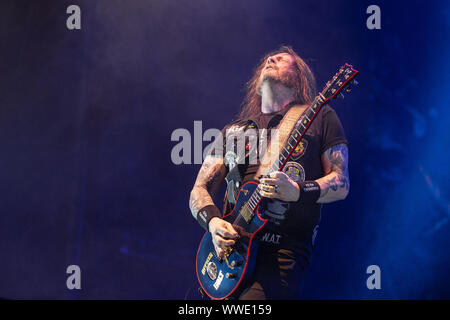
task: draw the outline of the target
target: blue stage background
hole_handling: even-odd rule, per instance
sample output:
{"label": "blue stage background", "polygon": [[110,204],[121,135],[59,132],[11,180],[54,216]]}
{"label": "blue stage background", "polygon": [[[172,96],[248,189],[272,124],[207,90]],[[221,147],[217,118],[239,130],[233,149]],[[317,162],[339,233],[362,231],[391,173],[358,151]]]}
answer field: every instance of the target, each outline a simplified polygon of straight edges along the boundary
{"label": "blue stage background", "polygon": [[[199,165],[176,165],[171,162],[172,132],[179,127],[193,132],[194,120],[203,120],[203,130],[223,127],[239,111],[245,86],[261,56],[283,44],[291,45],[310,65],[321,87],[346,61],[360,71],[359,86],[344,99],[333,102],[350,142],[350,193],[346,200],[324,206],[312,264],[304,283],[302,299],[450,299],[449,249],[450,241],[449,138],[450,4],[443,1],[344,1],[130,0],[38,1],[11,0],[0,3],[0,200],[0,298],[107,299],[172,299],[195,298],[194,259],[203,232],[191,216],[187,202]],[[66,289],[67,265],[78,264],[82,272],[82,290]],[[80,5],[82,30],[68,31],[66,9],[71,3]],[[381,7],[381,30],[368,30],[366,8],[373,3]],[[366,286],[368,265],[381,267],[381,290],[369,290]]]}

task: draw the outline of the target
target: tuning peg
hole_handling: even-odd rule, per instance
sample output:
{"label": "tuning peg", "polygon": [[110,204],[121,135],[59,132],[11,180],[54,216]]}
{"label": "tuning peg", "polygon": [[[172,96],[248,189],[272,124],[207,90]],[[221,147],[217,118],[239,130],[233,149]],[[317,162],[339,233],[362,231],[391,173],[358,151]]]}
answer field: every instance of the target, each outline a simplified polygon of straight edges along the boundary
{"label": "tuning peg", "polygon": [[349,86],[347,86],[345,89],[346,92],[349,92],[353,89]]}
{"label": "tuning peg", "polygon": [[358,85],[358,81],[354,79],[352,81],[353,86],[354,85]]}
{"label": "tuning peg", "polygon": [[341,93],[343,92],[339,93],[339,97],[343,99],[345,97],[343,93]]}

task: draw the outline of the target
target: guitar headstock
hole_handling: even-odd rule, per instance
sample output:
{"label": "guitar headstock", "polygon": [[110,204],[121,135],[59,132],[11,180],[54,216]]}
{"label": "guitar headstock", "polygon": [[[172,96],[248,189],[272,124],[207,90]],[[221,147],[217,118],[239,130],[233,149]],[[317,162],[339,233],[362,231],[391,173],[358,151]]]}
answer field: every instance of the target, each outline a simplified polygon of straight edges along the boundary
{"label": "guitar headstock", "polygon": [[333,99],[337,97],[338,95],[343,98],[344,96],[342,92],[344,90],[347,92],[351,91],[352,85],[356,85],[359,83],[354,79],[359,72],[350,65],[346,63],[347,64],[343,65],[330,81],[328,81],[321,93],[322,97],[326,100]]}

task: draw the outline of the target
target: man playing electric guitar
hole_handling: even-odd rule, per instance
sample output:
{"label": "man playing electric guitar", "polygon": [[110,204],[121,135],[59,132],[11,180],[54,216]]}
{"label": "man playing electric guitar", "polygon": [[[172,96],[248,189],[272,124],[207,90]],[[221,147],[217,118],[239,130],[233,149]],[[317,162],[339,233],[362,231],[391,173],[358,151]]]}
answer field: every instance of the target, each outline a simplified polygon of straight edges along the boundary
{"label": "man playing electric guitar", "polygon": [[268,129],[275,128],[289,109],[294,105],[308,105],[313,101],[315,92],[315,79],[307,64],[289,47],[284,46],[266,56],[257,68],[253,77],[248,83],[248,91],[242,110],[237,119],[223,129],[223,154],[212,153],[205,158],[190,195],[189,205],[193,216],[211,234],[214,247],[218,256],[222,257],[226,248],[234,244],[238,234],[230,223],[222,219],[220,211],[213,202],[214,195],[225,179],[228,186],[224,204],[224,215],[232,210],[236,195],[242,185],[251,180],[259,180],[260,193],[263,197],[260,206],[260,210],[269,223],[258,233],[259,243],[255,268],[252,278],[240,289],[235,298],[242,299],[298,299],[301,281],[310,262],[320,219],[321,204],[344,199],[349,192],[348,161],[348,144],[341,124],[334,110],[327,105],[323,106],[288,160],[282,171],[274,171],[267,177],[255,177],[259,164],[248,161],[249,155],[254,148],[259,148],[262,139],[259,135],[245,144],[245,153],[233,153],[224,147],[229,143],[225,134],[231,131],[238,134],[246,132],[250,129]]}

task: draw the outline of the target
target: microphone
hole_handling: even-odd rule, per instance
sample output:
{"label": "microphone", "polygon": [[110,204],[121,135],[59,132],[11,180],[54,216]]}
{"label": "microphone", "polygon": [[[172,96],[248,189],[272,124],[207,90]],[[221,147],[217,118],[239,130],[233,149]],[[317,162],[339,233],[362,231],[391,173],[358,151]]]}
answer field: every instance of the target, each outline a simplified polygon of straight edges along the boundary
{"label": "microphone", "polygon": [[229,167],[229,171],[230,171],[236,166],[237,162],[237,155],[236,153],[232,151],[227,151],[229,152],[226,152],[224,161],[225,165],[226,165]]}
{"label": "microphone", "polygon": [[[228,201],[231,203],[236,203],[236,199],[235,188],[239,187],[240,180],[241,180],[239,175],[238,168],[236,167],[237,161],[237,155],[236,153],[232,151],[228,151],[225,155],[224,160],[225,165],[229,167],[229,172],[225,179],[227,183],[227,187]],[[236,170],[232,170],[235,169],[236,168]]]}

